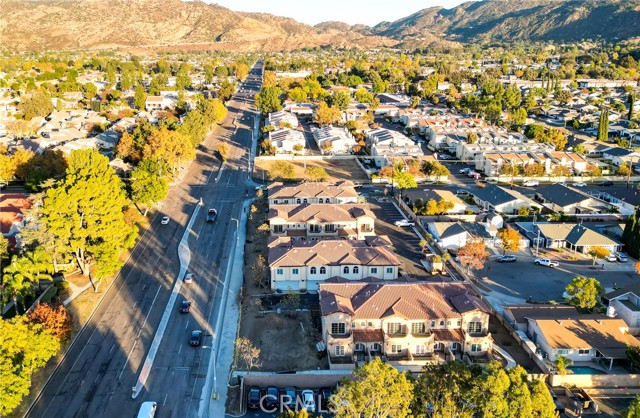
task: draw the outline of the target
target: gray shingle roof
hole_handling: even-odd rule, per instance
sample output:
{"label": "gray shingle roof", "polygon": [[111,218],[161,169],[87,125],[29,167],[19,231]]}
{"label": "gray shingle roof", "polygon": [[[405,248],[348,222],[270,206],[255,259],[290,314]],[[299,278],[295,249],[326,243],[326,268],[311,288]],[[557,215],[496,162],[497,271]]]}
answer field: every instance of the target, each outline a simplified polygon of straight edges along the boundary
{"label": "gray shingle roof", "polygon": [[543,198],[544,200],[555,204],[559,206],[564,207],[574,204],[578,204],[592,198],[589,195],[575,190],[569,187],[559,184],[547,185],[536,190],[536,194]]}

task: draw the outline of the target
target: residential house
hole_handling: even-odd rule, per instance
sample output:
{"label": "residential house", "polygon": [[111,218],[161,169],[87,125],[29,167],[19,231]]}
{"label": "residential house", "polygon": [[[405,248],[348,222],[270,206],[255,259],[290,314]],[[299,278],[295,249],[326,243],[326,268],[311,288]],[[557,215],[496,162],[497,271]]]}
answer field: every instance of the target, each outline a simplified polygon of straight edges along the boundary
{"label": "residential house", "polygon": [[613,291],[606,294],[604,298],[608,305],[607,316],[614,317],[622,319],[630,329],[630,332],[634,335],[640,335],[640,283],[633,283],[633,284]]}
{"label": "residential house", "polygon": [[393,280],[397,278],[400,262],[393,252],[386,246],[369,246],[366,241],[352,240],[296,241],[285,238],[284,242],[270,245],[268,259],[271,276],[271,290],[285,292],[290,289],[294,291],[310,291],[315,292],[319,290],[319,284],[330,278],[339,277],[350,281],[371,278],[382,280]]}
{"label": "residential house", "polygon": [[331,126],[327,126],[313,131],[314,138],[318,146],[324,153],[325,151],[335,155],[338,154],[351,154],[353,147],[357,145],[356,139],[354,137],[346,128],[342,128]]}
{"label": "residential house", "polygon": [[166,106],[167,104],[164,97],[162,96],[147,96],[146,100],[145,101],[145,109],[148,113],[149,112],[156,110],[163,110]]}
{"label": "residential house", "polygon": [[543,357],[553,362],[561,355],[575,362],[585,362],[600,359],[606,361],[611,369],[614,360],[627,360],[626,352],[627,346],[640,347],[640,341],[630,334],[628,325],[622,319],[612,318],[601,315],[569,315],[565,318],[551,319],[528,318],[528,329],[527,333],[539,348]]}
{"label": "residential house", "polygon": [[371,130],[366,133],[366,141],[370,148],[372,157],[377,167],[382,167],[388,164],[389,157],[402,156],[423,156],[424,154],[420,145],[418,145],[402,133],[382,128]]}
{"label": "residential house", "polygon": [[516,214],[520,208],[533,208],[537,209],[542,208],[540,204],[525,196],[521,193],[515,190],[493,185],[487,185],[486,187],[470,191],[476,204],[485,210],[492,210],[497,213],[512,214]]}
{"label": "residential house", "polygon": [[375,236],[374,227],[375,216],[367,204],[350,204],[333,205],[308,203],[299,205],[275,205],[270,208],[268,216],[271,234],[275,236],[288,236],[306,240],[333,238],[364,239],[368,236]]}
{"label": "residential house", "polygon": [[268,201],[270,206],[274,205],[303,204],[307,203],[312,204],[337,204],[358,203],[358,195],[352,182],[348,181],[341,181],[336,183],[314,182],[310,182],[294,184],[272,183],[268,189]]}
{"label": "residential house", "polygon": [[427,228],[440,248],[445,249],[458,249],[470,242],[478,240],[482,241],[488,246],[494,246],[499,240],[497,238],[498,228],[490,222],[428,222]]}
{"label": "residential house", "polygon": [[576,214],[606,213],[610,207],[606,202],[595,198],[581,191],[561,184],[553,184],[541,187],[536,189],[535,199],[542,202],[543,206],[557,213]]}
{"label": "residential house", "polygon": [[14,193],[4,192],[0,194],[0,229],[4,237],[8,239],[11,246],[16,247],[21,246],[18,240],[20,229],[24,227],[26,223],[25,215],[25,211],[31,207],[31,201],[27,195],[23,193]]}
{"label": "residential house", "polygon": [[293,114],[289,112],[285,111],[278,111],[269,114],[266,121],[266,125],[272,126],[276,128],[285,127],[296,128],[298,125],[298,118]]}
{"label": "residential house", "polygon": [[322,318],[322,334],[329,356],[330,367],[334,369],[343,368],[353,368],[380,356],[398,369],[419,371],[425,364],[439,363],[456,359],[463,359],[468,362],[486,362],[492,352],[493,343],[489,328],[490,309],[473,292],[470,286],[462,283],[407,283],[399,282],[383,283],[371,280],[356,282],[341,281],[320,283],[320,306]]}
{"label": "residential house", "polygon": [[303,133],[295,129],[283,128],[268,132],[268,137],[272,144],[276,149],[276,154],[299,153],[304,152],[306,142]]}
{"label": "residential house", "polygon": [[446,214],[462,214],[469,210],[469,205],[468,205],[450,190],[440,189],[426,189],[422,190],[411,189],[404,192],[404,198],[410,202],[414,202],[419,199],[426,203],[433,199],[435,202],[444,201],[452,203],[453,207],[446,212]]}
{"label": "residential house", "polygon": [[636,207],[640,205],[640,190],[636,188],[627,189],[626,187],[603,187],[599,189],[591,189],[589,192],[594,198],[602,200],[616,207],[619,213],[623,215],[630,215],[634,213]]}
{"label": "residential house", "polygon": [[534,241],[538,240],[538,246],[545,248],[566,248],[578,252],[586,254],[593,247],[603,247],[613,253],[620,250],[623,245],[610,237],[599,232],[594,228],[585,224],[569,223],[557,223],[538,222],[534,223],[518,223],[516,224],[520,230]]}
{"label": "residential house", "polygon": [[504,306],[503,313],[504,318],[511,327],[516,331],[526,332],[528,328],[528,318],[549,319],[561,319],[578,315],[578,311],[574,306],[564,305],[538,304],[535,305],[527,304],[515,305]]}
{"label": "residential house", "polygon": [[619,166],[625,162],[628,166],[634,162],[640,161],[640,153],[627,149],[617,147],[613,147],[603,151],[602,156],[605,159],[610,161],[615,166]]}

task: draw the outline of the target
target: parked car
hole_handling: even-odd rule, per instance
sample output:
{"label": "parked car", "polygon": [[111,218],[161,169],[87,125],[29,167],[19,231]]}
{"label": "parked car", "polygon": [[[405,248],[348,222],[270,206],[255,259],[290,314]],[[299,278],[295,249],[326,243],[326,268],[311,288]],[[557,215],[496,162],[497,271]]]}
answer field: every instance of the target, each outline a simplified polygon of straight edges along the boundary
{"label": "parked car", "polygon": [[273,386],[269,386],[271,387],[267,387],[263,403],[266,409],[273,409],[278,407],[279,403],[279,396],[278,398],[279,393],[278,388]]}
{"label": "parked car", "polygon": [[538,258],[533,262],[537,265],[552,267],[558,267],[559,265],[559,263],[555,261],[551,260],[547,258]]}
{"label": "parked car", "polygon": [[253,386],[249,389],[247,401],[247,407],[250,409],[259,409],[260,407],[260,403],[262,396],[263,392],[259,387]]}
{"label": "parked car", "polygon": [[463,189],[459,189],[454,193],[457,195],[470,195],[470,192],[467,190]]}
{"label": "parked car", "polygon": [[217,218],[217,210],[212,208],[211,207],[208,211],[206,219],[206,222],[215,222],[215,221]]}
{"label": "parked car", "polygon": [[463,168],[459,170],[459,174],[467,174],[470,170],[470,168],[466,167],[464,168]]}
{"label": "parked car", "polygon": [[285,406],[288,406],[292,411],[296,409],[295,408],[297,400],[296,395],[296,390],[292,387],[288,387],[283,389],[280,389],[279,400],[281,404],[282,409],[286,411]]}
{"label": "parked car", "polygon": [[184,300],[181,304],[179,310],[180,313],[188,313],[190,312],[190,308],[192,303],[189,301]]}
{"label": "parked car", "polygon": [[329,404],[330,398],[333,394],[333,388],[329,387],[325,387],[320,389],[320,402],[323,410],[329,410]]}
{"label": "parked car", "polygon": [[412,222],[408,220],[404,219],[403,220],[395,221],[394,224],[395,226],[404,227],[411,227],[415,226],[415,222]]}
{"label": "parked car", "polygon": [[586,187],[587,185],[586,183],[582,182],[577,182],[579,183],[574,183],[573,186],[576,187]]}
{"label": "parked car", "polygon": [[627,262],[628,260],[628,256],[623,252],[617,252],[615,255],[618,261],[621,262]]}
{"label": "parked car", "polygon": [[195,276],[191,273],[187,273],[184,277],[183,281],[185,282],[183,283],[189,284],[193,283],[194,277]]}
{"label": "parked car", "polygon": [[515,262],[517,261],[517,257],[513,255],[504,255],[496,258],[496,261],[500,263],[504,263]]}
{"label": "parked car", "polygon": [[604,187],[614,186],[613,185],[615,184],[611,181],[604,181],[600,183],[599,186]]}
{"label": "parked car", "polygon": [[309,412],[315,412],[315,407],[316,409],[315,403],[314,392],[311,390],[303,390],[301,393],[302,402],[305,409]]}
{"label": "parked car", "polygon": [[200,330],[196,330],[192,331],[189,343],[192,346],[200,346],[202,339],[203,332]]}
{"label": "parked car", "polygon": [[523,186],[528,187],[535,187],[539,185],[539,183],[538,181],[530,180],[529,181],[525,181],[523,184]]}
{"label": "parked car", "polygon": [[469,170],[466,175],[471,178],[474,178],[478,173],[472,170]]}
{"label": "parked car", "polygon": [[616,262],[617,260],[617,258],[615,254],[611,253],[606,257],[605,256],[605,260],[609,262]]}
{"label": "parked car", "polygon": [[162,218],[161,223],[163,225],[165,225],[169,223],[170,219],[168,216],[166,216]]}

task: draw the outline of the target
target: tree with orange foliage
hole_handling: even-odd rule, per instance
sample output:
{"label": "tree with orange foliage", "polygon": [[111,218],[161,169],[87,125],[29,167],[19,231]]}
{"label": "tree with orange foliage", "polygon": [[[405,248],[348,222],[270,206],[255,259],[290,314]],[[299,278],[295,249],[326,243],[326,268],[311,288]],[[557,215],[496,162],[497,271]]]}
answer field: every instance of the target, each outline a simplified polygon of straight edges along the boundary
{"label": "tree with orange foliage", "polygon": [[72,329],[72,316],[69,312],[63,305],[59,305],[55,308],[50,305],[45,303],[41,303],[32,311],[28,315],[29,321],[43,325],[47,329],[60,341],[64,341],[70,336]]}
{"label": "tree with orange foliage", "polygon": [[486,249],[485,242],[481,240],[477,240],[468,243],[459,249],[457,257],[461,265],[466,266],[468,271],[471,269],[478,270],[484,268],[484,262],[490,255]]}

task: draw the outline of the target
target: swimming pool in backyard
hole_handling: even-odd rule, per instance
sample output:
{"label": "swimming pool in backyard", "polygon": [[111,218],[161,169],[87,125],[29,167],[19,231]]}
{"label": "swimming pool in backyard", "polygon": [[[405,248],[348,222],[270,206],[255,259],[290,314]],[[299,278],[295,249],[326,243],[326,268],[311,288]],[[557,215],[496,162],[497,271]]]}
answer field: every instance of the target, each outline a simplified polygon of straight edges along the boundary
{"label": "swimming pool in backyard", "polygon": [[571,366],[567,368],[573,372],[573,374],[582,375],[601,375],[606,374],[606,373],[600,370],[591,367],[585,366]]}

